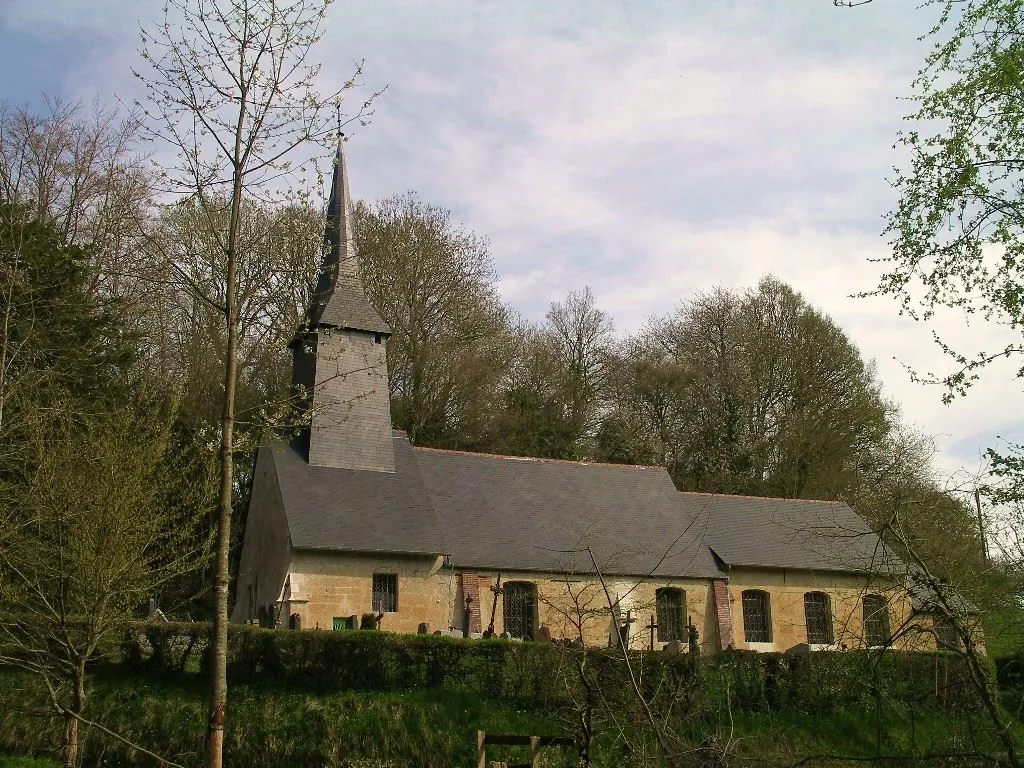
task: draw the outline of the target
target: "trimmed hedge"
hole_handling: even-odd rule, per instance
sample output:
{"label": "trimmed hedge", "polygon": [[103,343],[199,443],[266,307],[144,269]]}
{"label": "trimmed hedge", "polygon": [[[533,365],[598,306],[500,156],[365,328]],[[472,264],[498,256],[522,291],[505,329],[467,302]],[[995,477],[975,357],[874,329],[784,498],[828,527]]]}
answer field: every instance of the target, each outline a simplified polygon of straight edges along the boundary
{"label": "trimmed hedge", "polygon": [[[692,712],[695,707],[755,711],[770,709],[814,713],[869,706],[881,698],[892,704],[946,711],[973,707],[977,704],[963,659],[950,653],[870,652],[816,652],[802,655],[729,651],[709,656],[668,656],[661,652],[630,652],[632,676],[619,651],[600,649],[583,651],[559,645],[421,635],[402,635],[376,631],[275,630],[233,625],[229,631],[228,678],[235,683],[269,682],[308,691],[400,691],[453,690],[545,709],[563,707],[582,694],[581,660],[587,681],[597,685],[610,705],[634,707],[633,679],[650,702]],[[208,624],[147,624],[126,644],[123,658],[159,674],[180,674],[207,647]],[[143,636],[149,649],[140,647]]]}

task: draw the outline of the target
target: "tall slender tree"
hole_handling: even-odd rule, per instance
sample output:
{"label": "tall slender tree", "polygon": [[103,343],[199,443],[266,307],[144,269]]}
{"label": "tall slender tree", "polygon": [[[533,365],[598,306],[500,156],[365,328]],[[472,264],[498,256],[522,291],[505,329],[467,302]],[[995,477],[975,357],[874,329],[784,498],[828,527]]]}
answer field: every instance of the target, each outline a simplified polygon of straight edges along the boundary
{"label": "tall slender tree", "polygon": [[[213,287],[199,284],[172,257],[167,260],[168,269],[184,290],[223,319],[224,345],[220,433],[220,481],[218,506],[212,675],[206,764],[220,768],[227,700],[226,660],[231,522],[234,481],[235,398],[238,380],[239,324],[239,256],[244,204],[247,198],[275,199],[282,184],[293,190],[311,166],[301,149],[330,135],[345,92],[355,86],[362,67],[338,89],[322,95],[317,87],[321,67],[312,61],[313,50],[324,34],[326,13],[333,0],[168,0],[161,23],[142,30],[141,55],[146,65],[135,73],[147,90],[145,130],[152,138],[169,145],[177,161],[164,169],[163,179],[169,191],[191,200],[219,253],[218,279]],[[365,118],[371,98],[349,120]]]}

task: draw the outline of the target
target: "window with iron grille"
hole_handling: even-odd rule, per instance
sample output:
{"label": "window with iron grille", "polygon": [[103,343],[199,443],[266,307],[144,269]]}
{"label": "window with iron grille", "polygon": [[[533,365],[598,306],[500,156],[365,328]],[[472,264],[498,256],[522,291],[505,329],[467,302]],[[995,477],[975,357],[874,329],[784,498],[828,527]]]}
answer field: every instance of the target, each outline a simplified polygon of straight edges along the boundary
{"label": "window with iron grille", "polygon": [[886,646],[891,640],[889,622],[888,607],[885,598],[879,595],[868,595],[863,598],[863,619],[866,644],[870,647]]}
{"label": "window with iron grille", "polygon": [[509,582],[503,586],[503,619],[504,631],[514,638],[528,638],[532,640],[535,626],[535,589],[533,583],[523,582]]}
{"label": "window with iron grille", "polygon": [[745,638],[746,642],[756,642],[767,643],[772,641],[769,596],[766,592],[758,590],[747,590],[742,592],[742,606]]}
{"label": "window with iron grille", "polygon": [[830,599],[827,594],[819,592],[811,592],[804,595],[805,620],[808,644],[830,644],[834,642],[832,617]]}
{"label": "window with iron grille", "polygon": [[397,575],[391,574],[374,574],[372,584],[372,610],[379,613],[397,612]]}
{"label": "window with iron grille", "polygon": [[960,650],[960,641],[955,624],[949,616],[940,616],[935,619],[934,628],[938,650],[945,650],[956,651]]}
{"label": "window with iron grille", "polygon": [[674,640],[683,641],[685,637],[684,617],[686,612],[685,601],[685,594],[682,590],[675,588],[663,588],[656,591],[657,635],[658,642],[669,642]]}

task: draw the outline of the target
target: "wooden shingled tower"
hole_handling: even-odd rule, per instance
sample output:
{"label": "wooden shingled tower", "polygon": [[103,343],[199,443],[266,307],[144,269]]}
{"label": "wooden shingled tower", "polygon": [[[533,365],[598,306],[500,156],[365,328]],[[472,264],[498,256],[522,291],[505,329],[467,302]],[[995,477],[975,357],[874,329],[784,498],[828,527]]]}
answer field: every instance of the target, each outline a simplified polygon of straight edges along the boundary
{"label": "wooden shingled tower", "polygon": [[293,351],[293,387],[299,394],[305,423],[296,446],[311,465],[345,469],[395,472],[386,360],[386,344],[392,330],[369,303],[362,284],[355,249],[352,206],[344,149],[344,136],[339,137],[325,226],[325,254],[314,293],[304,322],[290,345]]}

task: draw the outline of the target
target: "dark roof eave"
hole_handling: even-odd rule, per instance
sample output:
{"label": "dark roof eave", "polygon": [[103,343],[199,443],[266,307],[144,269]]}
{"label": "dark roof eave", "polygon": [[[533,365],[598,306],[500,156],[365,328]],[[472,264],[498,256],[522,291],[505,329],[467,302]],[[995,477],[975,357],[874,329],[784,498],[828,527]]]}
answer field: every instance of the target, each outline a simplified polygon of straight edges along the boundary
{"label": "dark roof eave", "polygon": [[777,562],[773,563],[731,561],[724,558],[715,553],[725,566],[732,568],[759,568],[771,570],[788,570],[821,573],[851,574],[858,575],[876,575],[880,574],[889,575],[884,568],[875,569],[859,567],[819,567],[809,566],[805,564],[799,565],[786,564]]}
{"label": "dark roof eave", "polygon": [[[583,576],[592,577],[597,573],[594,569],[580,568],[570,571],[557,568],[531,568],[520,565],[495,565],[473,562],[462,564],[454,561],[451,567],[457,570],[465,570],[469,569],[502,572],[530,573],[539,574],[552,574],[562,576]],[[702,580],[723,577],[724,573],[711,574],[707,573],[676,573],[642,572],[615,570],[602,570],[600,575],[606,578],[669,579],[689,579]]]}
{"label": "dark roof eave", "polygon": [[353,548],[338,546],[293,545],[292,549],[296,551],[323,552],[334,552],[348,554],[387,555],[431,557],[442,557],[445,552],[429,550],[372,549],[368,548]]}
{"label": "dark roof eave", "polygon": [[364,333],[368,333],[379,334],[385,338],[389,338],[394,333],[390,330],[369,330],[355,326],[344,325],[340,326],[322,322],[318,322],[313,326],[306,324],[301,325],[295,332],[287,345],[288,348],[293,349],[309,336],[321,330],[333,330],[338,329],[356,331]]}

